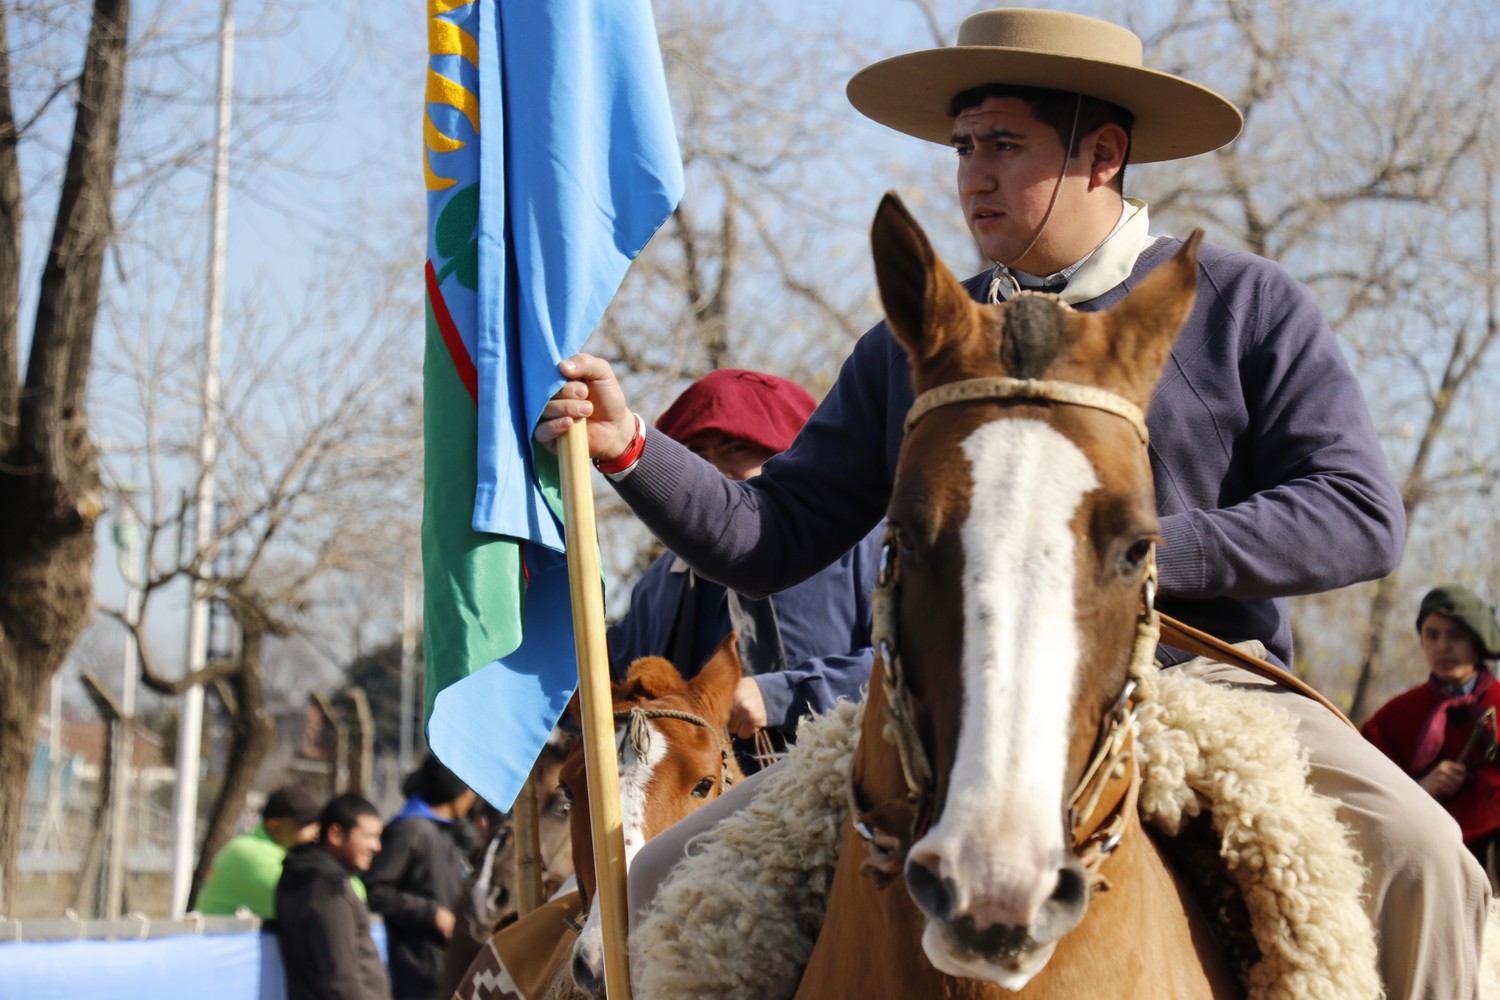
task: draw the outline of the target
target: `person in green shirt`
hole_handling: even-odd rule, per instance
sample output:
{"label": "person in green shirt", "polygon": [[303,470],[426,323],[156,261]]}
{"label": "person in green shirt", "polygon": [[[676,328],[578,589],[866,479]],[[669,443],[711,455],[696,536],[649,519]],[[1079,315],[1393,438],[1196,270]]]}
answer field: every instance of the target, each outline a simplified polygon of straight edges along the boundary
{"label": "person in green shirt", "polygon": [[274,918],[274,898],[285,855],[290,848],[316,839],[321,804],[311,792],[298,785],[284,785],[274,790],[268,797],[262,812],[262,821],[252,831],[234,837],[214,856],[208,876],[199,894],[196,909],[204,915],[233,915],[243,907],[262,919]]}

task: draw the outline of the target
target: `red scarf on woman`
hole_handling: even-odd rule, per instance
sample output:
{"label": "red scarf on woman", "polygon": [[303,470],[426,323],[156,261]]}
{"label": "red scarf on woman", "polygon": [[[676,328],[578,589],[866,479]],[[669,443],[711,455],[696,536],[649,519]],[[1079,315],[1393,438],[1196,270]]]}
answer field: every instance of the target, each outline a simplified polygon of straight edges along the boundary
{"label": "red scarf on woman", "polygon": [[1439,702],[1428,716],[1411,758],[1408,772],[1422,776],[1438,759],[1444,746],[1450,713],[1462,710],[1471,721],[1476,717],[1473,709],[1493,682],[1493,677],[1487,669],[1480,667],[1475,676],[1475,683],[1471,692],[1454,695],[1449,687],[1434,676],[1429,677],[1429,686]]}

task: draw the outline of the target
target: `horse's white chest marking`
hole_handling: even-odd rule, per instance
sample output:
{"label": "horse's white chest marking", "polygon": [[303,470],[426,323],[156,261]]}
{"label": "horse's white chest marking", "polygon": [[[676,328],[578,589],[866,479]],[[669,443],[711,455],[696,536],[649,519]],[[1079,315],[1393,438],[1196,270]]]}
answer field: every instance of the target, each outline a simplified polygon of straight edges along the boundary
{"label": "horse's white chest marking", "polygon": [[963,710],[949,796],[939,822],[927,836],[940,845],[944,866],[983,886],[1011,876],[1015,867],[1046,866],[1048,856],[1062,848],[1059,818],[1080,642],[1075,606],[1076,547],[1072,521],[1084,497],[1100,485],[1093,465],[1078,447],[1053,428],[1034,420],[998,420],[977,428],[961,446],[969,461],[973,487],[970,513],[961,531],[964,560]]}

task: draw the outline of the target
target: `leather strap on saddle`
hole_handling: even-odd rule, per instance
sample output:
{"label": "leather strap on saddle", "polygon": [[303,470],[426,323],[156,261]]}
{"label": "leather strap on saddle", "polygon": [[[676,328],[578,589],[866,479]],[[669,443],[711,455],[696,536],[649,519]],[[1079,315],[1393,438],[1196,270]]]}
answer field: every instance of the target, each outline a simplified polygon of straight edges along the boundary
{"label": "leather strap on saddle", "polygon": [[1266,660],[1252,656],[1233,645],[1163,614],[1159,613],[1161,633],[1159,642],[1196,655],[1208,657],[1216,661],[1235,665],[1290,689],[1313,700],[1327,709],[1351,728],[1356,728],[1343,712],[1319,692],[1302,680],[1284,669]]}

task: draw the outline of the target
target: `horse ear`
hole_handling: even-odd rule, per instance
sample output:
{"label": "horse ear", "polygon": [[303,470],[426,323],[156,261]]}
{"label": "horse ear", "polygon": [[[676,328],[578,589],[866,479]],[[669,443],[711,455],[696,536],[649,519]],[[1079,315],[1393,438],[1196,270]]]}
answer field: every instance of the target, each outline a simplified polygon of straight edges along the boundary
{"label": "horse ear", "polygon": [[1124,377],[1126,393],[1144,406],[1161,374],[1177,335],[1191,313],[1196,297],[1198,270],[1198,248],[1203,236],[1203,229],[1195,229],[1172,259],[1157,267],[1109,313],[1112,365],[1111,380]]}
{"label": "horse ear", "polygon": [[969,296],[937,256],[925,234],[897,195],[888,191],[877,210],[872,228],[872,243],[877,281],[890,329],[915,364],[935,358],[953,331],[968,329],[965,322],[971,305]]}
{"label": "horse ear", "polygon": [[625,679],[615,688],[616,699],[630,700],[640,695],[640,700],[656,700],[681,691],[687,686],[678,669],[663,657],[650,656],[638,658],[630,664]]}
{"label": "horse ear", "polygon": [[703,709],[705,717],[727,725],[733,702],[735,690],[744,673],[737,646],[738,632],[730,632],[721,642],[705,665],[689,684],[693,697]]}
{"label": "horse ear", "polygon": [[[566,714],[581,731],[582,727],[580,696],[576,689],[565,709]],[[548,746],[552,746],[552,741],[549,736]]]}

